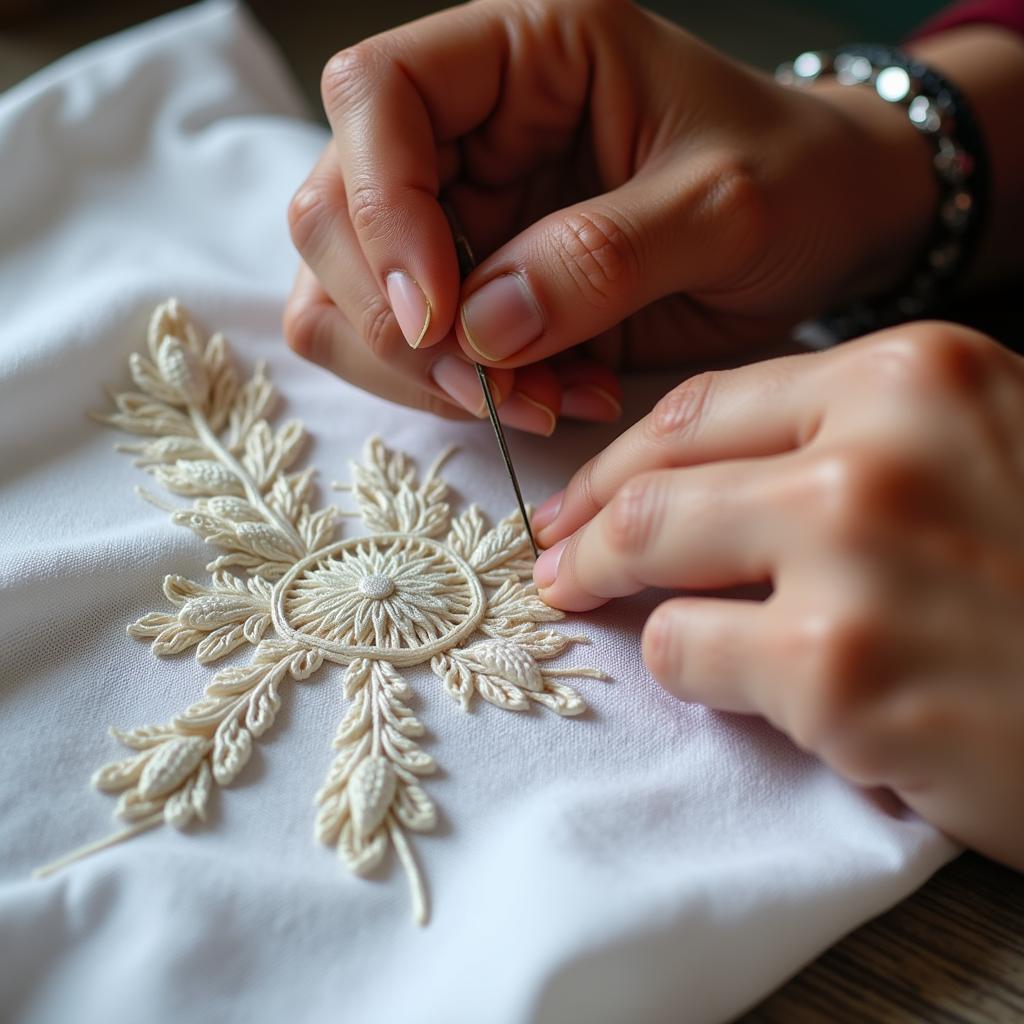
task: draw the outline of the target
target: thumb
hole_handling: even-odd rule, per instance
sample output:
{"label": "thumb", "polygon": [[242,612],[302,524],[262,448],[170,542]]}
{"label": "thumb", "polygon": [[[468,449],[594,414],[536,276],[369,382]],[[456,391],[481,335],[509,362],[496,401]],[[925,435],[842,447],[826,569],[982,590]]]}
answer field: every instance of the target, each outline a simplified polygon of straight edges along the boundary
{"label": "thumb", "polygon": [[700,171],[683,181],[678,166],[643,175],[608,193],[552,213],[523,231],[484,261],[464,283],[455,333],[467,356],[488,364],[515,367],[532,363],[600,335],[650,303],[671,293],[719,287],[732,276],[749,245],[741,236],[748,218],[733,219],[730,213],[745,205],[744,186]]}

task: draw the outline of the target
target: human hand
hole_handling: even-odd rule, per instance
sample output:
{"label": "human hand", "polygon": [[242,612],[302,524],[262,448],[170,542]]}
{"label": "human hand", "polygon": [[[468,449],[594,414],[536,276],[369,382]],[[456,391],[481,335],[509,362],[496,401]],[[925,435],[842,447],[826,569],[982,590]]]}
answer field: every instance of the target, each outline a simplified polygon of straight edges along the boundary
{"label": "human hand", "polygon": [[921,323],[888,330],[828,352],[797,356],[690,378],[574,476],[565,492],[538,509],[534,529],[547,550],[536,564],[535,579],[545,600],[562,609],[583,610],[649,586],[706,592],[770,582],[772,594],[763,602],[691,593],[669,599],[653,612],[643,632],[643,656],[654,677],[679,697],[729,711],[760,714],[857,784],[886,787],[953,838],[1024,869],[1024,585],[1024,361],[983,336],[951,324]]}
{"label": "human hand", "polygon": [[[450,414],[484,412],[471,359],[488,364],[503,417],[513,425],[548,434],[559,414],[599,420],[617,417],[619,389],[611,367],[663,365],[759,350],[780,340],[795,321],[894,280],[911,260],[932,216],[933,189],[927,151],[902,113],[862,89],[791,90],[718,53],[674,25],[623,0],[480,0],[385,33],[335,55],[324,71],[323,95],[334,138],[289,208],[292,235],[305,263],[286,313],[286,335],[293,348],[363,387],[408,404]],[[482,262],[461,286],[450,228],[438,200],[445,193]]]}

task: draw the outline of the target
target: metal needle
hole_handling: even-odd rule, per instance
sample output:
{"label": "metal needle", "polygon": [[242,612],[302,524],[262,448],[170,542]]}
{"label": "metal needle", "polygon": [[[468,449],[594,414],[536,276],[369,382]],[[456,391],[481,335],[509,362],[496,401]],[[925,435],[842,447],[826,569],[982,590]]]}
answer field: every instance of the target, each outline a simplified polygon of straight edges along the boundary
{"label": "metal needle", "polygon": [[[527,537],[535,558],[540,555],[532,530],[529,517],[501,423],[500,422],[485,369],[480,363],[474,363],[480,383],[489,419],[514,492]],[[476,265],[474,254],[449,204],[443,203],[443,207],[450,223],[455,241],[461,278],[465,279]]]}

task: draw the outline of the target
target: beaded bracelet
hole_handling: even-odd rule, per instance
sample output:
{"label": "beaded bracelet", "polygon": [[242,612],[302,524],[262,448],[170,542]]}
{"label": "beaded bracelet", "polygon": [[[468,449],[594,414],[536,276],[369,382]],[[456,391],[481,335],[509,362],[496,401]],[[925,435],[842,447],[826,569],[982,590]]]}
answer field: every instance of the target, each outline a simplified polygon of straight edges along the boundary
{"label": "beaded bracelet", "polygon": [[873,301],[862,301],[826,319],[828,328],[841,339],[903,321],[936,314],[949,299],[955,279],[963,274],[976,249],[989,204],[989,165],[984,141],[966,99],[946,77],[894,48],[878,45],[856,45],[829,52],[808,51],[779,66],[774,77],[783,85],[807,85],[827,75],[844,85],[869,85],[884,100],[904,107],[910,121],[933,147],[933,165],[940,188],[938,211],[920,263],[899,287]]}

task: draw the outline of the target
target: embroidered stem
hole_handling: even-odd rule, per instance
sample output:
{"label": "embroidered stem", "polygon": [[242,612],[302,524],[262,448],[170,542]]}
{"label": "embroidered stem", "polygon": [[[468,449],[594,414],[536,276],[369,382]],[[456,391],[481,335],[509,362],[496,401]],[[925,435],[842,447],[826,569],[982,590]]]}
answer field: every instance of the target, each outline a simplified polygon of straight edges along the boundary
{"label": "embroidered stem", "polygon": [[267,521],[279,529],[295,543],[300,551],[307,551],[307,546],[292,524],[273,510],[264,500],[262,494],[250,475],[238,461],[223,445],[220,440],[210,427],[200,410],[190,404],[188,409],[197,434],[204,444],[211,452],[241,483],[251,504],[258,509]]}
{"label": "embroidered stem", "polygon": [[376,661],[370,673],[370,706],[373,717],[373,736],[370,742],[370,751],[376,757],[380,757],[381,749],[381,710],[380,703],[381,689],[380,680],[376,677],[379,671]]}
{"label": "embroidered stem", "polygon": [[32,871],[32,877],[40,879],[50,876],[63,868],[92,854],[101,851],[160,824],[164,821],[164,812],[161,810],[124,829],[105,838],[85,845],[55,860]]}
{"label": "embroidered stem", "polygon": [[424,486],[434,479],[447,461],[458,451],[458,447],[454,445],[450,445],[437,457],[430,467],[424,479]]}
{"label": "embroidered stem", "polygon": [[429,917],[429,907],[424,882],[412,851],[403,831],[391,818],[389,822],[389,833],[400,861],[406,873],[410,885],[413,919],[420,926],[426,925]]}
{"label": "embroidered stem", "polygon": [[140,486],[135,486],[134,491],[142,500],[166,513],[173,514],[179,510],[178,506],[172,504],[163,500]]}

